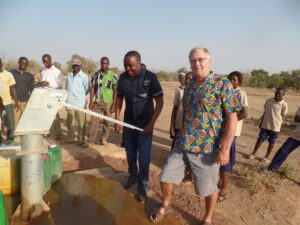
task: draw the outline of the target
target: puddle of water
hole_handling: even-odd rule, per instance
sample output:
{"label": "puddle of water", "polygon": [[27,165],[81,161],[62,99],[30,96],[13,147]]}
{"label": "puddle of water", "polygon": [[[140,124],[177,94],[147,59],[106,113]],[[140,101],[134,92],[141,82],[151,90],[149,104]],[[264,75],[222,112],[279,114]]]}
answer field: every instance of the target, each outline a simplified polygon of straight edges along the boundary
{"label": "puddle of water", "polygon": [[[123,189],[119,182],[110,179],[96,178],[90,175],[80,175],[69,173],[64,175],[57,183],[53,185],[51,190],[44,196],[44,200],[50,204],[51,212],[51,216],[44,215],[36,219],[29,224],[34,225],[116,225],[143,225],[152,224],[148,219],[149,212],[153,210],[153,206],[157,203],[150,199],[146,205],[137,202],[135,198],[127,191]],[[165,225],[175,225],[180,224],[175,218],[174,214],[169,214],[158,224]]]}

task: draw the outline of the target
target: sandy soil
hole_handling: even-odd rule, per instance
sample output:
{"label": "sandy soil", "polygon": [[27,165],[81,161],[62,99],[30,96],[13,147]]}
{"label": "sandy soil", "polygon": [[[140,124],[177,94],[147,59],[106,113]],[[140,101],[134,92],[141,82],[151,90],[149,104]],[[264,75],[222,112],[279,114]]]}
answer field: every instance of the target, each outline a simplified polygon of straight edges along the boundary
{"label": "sandy soil", "polygon": [[[288,178],[277,173],[272,172],[265,174],[259,170],[265,166],[258,159],[252,160],[245,159],[245,155],[250,153],[253,149],[259,130],[257,120],[261,117],[263,110],[263,105],[266,99],[273,96],[273,91],[268,89],[256,89],[247,87],[243,89],[248,93],[250,115],[244,124],[242,136],[237,141],[237,162],[234,171],[230,177],[230,182],[228,192],[228,199],[222,202],[217,204],[214,216],[214,224],[258,224],[262,225],[266,224],[300,224],[300,189],[298,183],[300,180],[300,169],[298,161],[300,156],[300,150],[295,151],[287,160],[289,174]],[[84,149],[74,144],[62,144],[63,152],[63,165],[64,171],[69,171],[89,169],[109,166],[115,170],[122,172],[127,170],[126,158],[124,149],[118,146],[121,142],[121,134],[116,134],[111,127],[111,133],[109,139],[109,144],[104,146],[98,145],[94,145]],[[165,94],[165,103],[163,111],[156,124],[154,133],[150,177],[150,185],[153,190],[160,195],[159,180],[160,171],[169,152],[171,141],[169,138],[169,127],[174,91],[178,84],[174,82],[162,83]],[[203,216],[204,210],[204,199],[196,196],[194,191],[193,184],[181,184],[174,189],[173,206],[176,211],[176,215],[182,224],[189,224],[194,225],[199,224],[199,219]],[[286,94],[285,99],[289,106],[289,115],[294,115],[299,103],[300,94],[290,92]],[[291,129],[285,128],[281,133],[274,150],[273,155],[289,135]],[[261,157],[265,154],[266,148],[266,144],[261,147],[257,157]],[[64,126],[64,133],[66,133],[65,118],[66,114],[64,110],[60,111]],[[51,137],[46,140],[51,143],[55,143]]]}

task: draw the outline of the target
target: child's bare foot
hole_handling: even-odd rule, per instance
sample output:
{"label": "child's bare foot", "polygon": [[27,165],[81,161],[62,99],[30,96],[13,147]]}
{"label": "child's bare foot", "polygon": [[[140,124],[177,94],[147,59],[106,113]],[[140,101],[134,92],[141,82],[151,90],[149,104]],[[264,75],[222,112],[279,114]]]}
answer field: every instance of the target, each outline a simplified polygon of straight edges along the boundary
{"label": "child's bare foot", "polygon": [[218,195],[217,202],[221,202],[227,199],[227,192],[226,194],[225,190],[221,190]]}

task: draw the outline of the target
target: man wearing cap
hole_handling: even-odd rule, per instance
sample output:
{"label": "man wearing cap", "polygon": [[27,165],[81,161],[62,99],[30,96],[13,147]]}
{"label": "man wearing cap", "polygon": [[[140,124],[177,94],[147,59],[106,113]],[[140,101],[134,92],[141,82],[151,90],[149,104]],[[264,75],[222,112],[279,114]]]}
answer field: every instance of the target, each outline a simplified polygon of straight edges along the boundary
{"label": "man wearing cap", "polygon": [[[88,94],[90,87],[88,77],[85,73],[81,71],[81,60],[78,58],[74,58],[72,62],[72,69],[74,70],[67,75],[66,88],[68,92],[67,103],[74,105],[78,107],[85,108],[87,102],[86,99],[86,95]],[[75,136],[74,131],[74,127],[73,122],[75,116],[78,126],[78,135],[77,141],[80,146],[83,146],[85,143],[85,123],[86,117],[85,113],[80,111],[71,109],[67,107],[67,125],[68,131],[67,138],[68,142],[73,142]]]}
{"label": "man wearing cap", "polygon": [[[41,72],[40,77],[40,81],[36,84],[40,87],[58,89],[62,89],[62,74],[60,70],[55,67],[52,63],[52,59],[50,55],[49,54],[45,54],[42,56],[42,60],[44,65],[45,66]],[[62,138],[62,134],[61,125],[59,113],[57,113],[56,117],[52,125],[52,126],[51,130],[54,130],[56,140],[60,142]]]}

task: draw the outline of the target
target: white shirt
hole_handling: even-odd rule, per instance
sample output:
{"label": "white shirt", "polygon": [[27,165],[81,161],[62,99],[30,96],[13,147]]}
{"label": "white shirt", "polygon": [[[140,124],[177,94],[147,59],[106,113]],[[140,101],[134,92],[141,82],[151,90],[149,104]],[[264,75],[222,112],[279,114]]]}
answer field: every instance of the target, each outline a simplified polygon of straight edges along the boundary
{"label": "white shirt", "polygon": [[283,121],[282,120],[282,116],[288,115],[287,114],[288,110],[288,106],[284,99],[278,102],[275,101],[274,98],[271,98],[267,100],[264,106],[265,111],[264,114],[262,122],[261,128],[277,132],[280,132],[281,125]]}
{"label": "white shirt", "polygon": [[62,74],[60,70],[58,69],[53,65],[49,68],[44,68],[41,72],[41,77],[40,75],[41,81],[45,81],[49,82],[49,85],[46,87],[57,89],[62,89]]}
{"label": "white shirt", "polygon": [[[238,87],[238,88],[235,89],[235,92],[238,100],[240,104],[243,108],[246,107],[248,107],[248,102],[246,93]],[[235,136],[241,136],[241,133],[243,124],[243,120],[239,120],[237,124],[236,129]]]}

